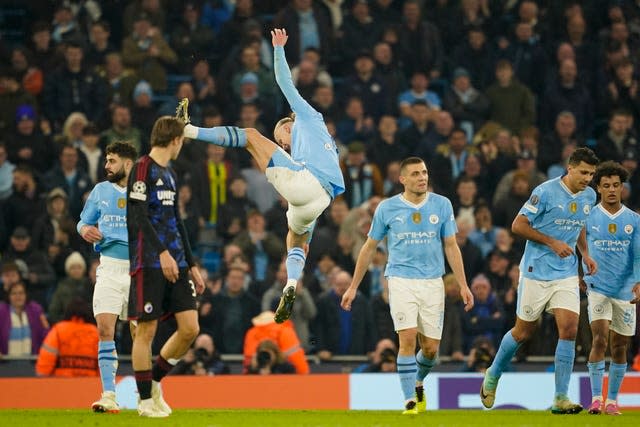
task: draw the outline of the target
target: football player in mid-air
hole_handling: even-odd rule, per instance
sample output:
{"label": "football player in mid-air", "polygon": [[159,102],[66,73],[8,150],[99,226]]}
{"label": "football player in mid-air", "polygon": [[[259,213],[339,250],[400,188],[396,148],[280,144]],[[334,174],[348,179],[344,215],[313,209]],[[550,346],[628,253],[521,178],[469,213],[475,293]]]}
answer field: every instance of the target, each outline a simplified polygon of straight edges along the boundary
{"label": "football player in mid-air", "polygon": [[[275,322],[282,323],[290,317],[296,294],[295,290],[305,265],[307,244],[310,239],[317,219],[335,197],[344,192],[345,185],[339,163],[336,145],[328,131],[322,115],[305,101],[294,86],[284,53],[284,47],[288,38],[285,29],[274,29],[272,33],[272,43],[274,47],[274,68],[276,80],[296,116],[281,119],[276,125],[274,131],[274,142],[252,129],[223,126],[210,128],[200,128],[189,124],[185,125],[184,136],[227,147],[246,147],[269,181],[288,203],[287,218],[289,230],[286,240],[287,248],[286,266],[288,279],[275,314]],[[188,104],[185,98],[178,108],[178,115],[188,122],[186,111]]]}
{"label": "football player in mid-air", "polygon": [[553,312],[557,325],[559,336],[555,354],[555,396],[551,411],[555,414],[576,414],[583,410],[582,406],[571,401],[567,396],[575,355],[575,345],[580,309],[578,259],[575,253],[576,244],[582,255],[587,274],[595,274],[598,265],[589,255],[586,239],[585,223],[596,200],[595,192],[589,186],[599,160],[589,148],[579,148],[569,157],[567,173],[561,177],[549,180],[536,187],[514,220],[511,231],[527,240],[525,250],[520,263],[520,278],[517,297],[517,316],[515,326],[505,334],[491,366],[487,369],[480,391],[480,398],[486,409],[494,406],[498,381],[522,342],[531,338],[544,309]]}
{"label": "football player in mid-air", "polygon": [[[598,265],[598,272],[589,276],[585,276],[580,284],[587,290],[589,307],[588,311],[593,339],[588,365],[591,383],[592,401],[589,414],[598,414],[619,415],[617,397],[627,366],[627,350],[636,328],[636,308],[634,304],[640,302],[640,215],[624,206],[621,201],[623,186],[628,177],[627,169],[611,160],[598,165],[593,180],[601,200],[588,217],[586,230],[589,252]],[[603,400],[602,385],[605,368],[605,353],[609,339],[611,344],[611,361],[609,367],[609,375],[607,399]]]}

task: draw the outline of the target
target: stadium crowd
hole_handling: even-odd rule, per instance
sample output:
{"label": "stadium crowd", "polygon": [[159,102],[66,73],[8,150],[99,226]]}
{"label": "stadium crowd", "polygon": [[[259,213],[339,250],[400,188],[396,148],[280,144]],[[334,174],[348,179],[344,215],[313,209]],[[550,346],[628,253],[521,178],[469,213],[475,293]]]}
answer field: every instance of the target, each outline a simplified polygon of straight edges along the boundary
{"label": "stadium crowd", "polygon": [[[503,334],[514,325],[519,260],[525,243],[511,235],[511,222],[536,185],[564,173],[565,161],[578,146],[590,146],[602,160],[618,160],[631,174],[622,197],[626,206],[640,210],[639,132],[640,128],[640,3],[629,0],[403,0],[177,0],[46,1],[4,2],[0,9],[4,24],[0,45],[0,249],[1,256],[0,353],[15,356],[37,354],[49,328],[64,319],[69,304],[82,297],[90,309],[98,256],[75,230],[85,198],[96,183],[104,179],[104,148],[113,141],[129,140],[141,154],[148,153],[151,126],[159,115],[173,115],[180,99],[189,98],[192,123],[199,126],[235,125],[269,134],[275,122],[289,111],[274,81],[272,49],[267,37],[272,27],[286,28],[290,38],[286,50],[298,91],[322,114],[339,148],[347,192],[332,202],[317,224],[291,322],[272,328],[261,313],[274,310],[287,279],[285,265],[286,205],[244,150],[235,150],[188,140],[173,166],[179,177],[179,209],[208,286],[198,305],[202,335],[179,366],[179,372],[226,372],[218,354],[245,354],[246,372],[309,372],[303,357],[287,367],[282,354],[300,343],[305,352],[329,361],[334,355],[369,355],[373,361],[362,370],[393,370],[396,337],[389,311],[385,277],[386,248],[380,245],[350,313],[340,309],[340,298],[350,284],[356,257],[367,236],[373,213],[381,199],[399,193],[399,161],[413,154],[426,160],[433,191],[451,198],[458,227],[457,239],[476,306],[469,312],[463,312],[454,276],[445,275],[446,305],[441,354],[461,361],[468,355],[467,369],[486,367]],[[522,349],[518,355],[553,355],[557,332],[549,314],[543,317],[541,335]],[[584,297],[577,354],[588,355],[591,341]],[[131,351],[126,327],[117,340],[120,355]],[[272,337],[272,343],[257,342],[256,336]],[[287,343],[277,341],[286,332]]]}

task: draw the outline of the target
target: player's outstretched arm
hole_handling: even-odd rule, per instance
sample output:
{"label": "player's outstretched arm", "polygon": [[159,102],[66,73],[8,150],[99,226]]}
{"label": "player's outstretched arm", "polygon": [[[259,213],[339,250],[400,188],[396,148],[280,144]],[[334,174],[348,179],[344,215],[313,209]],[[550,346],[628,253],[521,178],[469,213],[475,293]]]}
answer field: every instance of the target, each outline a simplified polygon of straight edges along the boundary
{"label": "player's outstretched arm", "polygon": [[342,297],[341,305],[344,310],[351,310],[351,305],[356,296],[358,288],[371,262],[379,241],[369,237],[360,250],[353,275],[352,281],[349,287]]}
{"label": "player's outstretched arm", "polygon": [[285,29],[275,29],[271,31],[272,39],[272,44],[274,48],[274,66],[275,78],[277,83],[288,102],[293,112],[298,115],[307,113],[316,113],[316,110],[308,104],[300,94],[293,83],[291,72],[287,63],[284,50],[284,46],[287,42],[288,36]]}

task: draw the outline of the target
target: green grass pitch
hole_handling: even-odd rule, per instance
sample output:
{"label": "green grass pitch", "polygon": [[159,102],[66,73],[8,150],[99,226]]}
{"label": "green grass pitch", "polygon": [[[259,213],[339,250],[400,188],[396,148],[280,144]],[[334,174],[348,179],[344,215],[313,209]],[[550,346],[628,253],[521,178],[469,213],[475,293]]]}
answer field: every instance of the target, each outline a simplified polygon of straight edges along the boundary
{"label": "green grass pitch", "polygon": [[312,411],[258,410],[175,410],[170,417],[162,419],[140,418],[135,411],[126,410],[118,414],[94,414],[87,410],[0,410],[0,426],[15,427],[37,426],[42,427],[74,426],[93,427],[106,426],[110,427],[141,426],[200,427],[243,426],[251,427],[274,426],[282,427],[315,426],[347,427],[352,426],[420,426],[439,427],[462,426],[484,426],[488,427],[507,426],[542,426],[547,427],[560,426],[564,427],[573,426],[589,427],[594,426],[640,426],[640,412],[627,411],[621,416],[617,417],[601,415],[597,416],[590,415],[585,412],[575,415],[553,415],[548,412],[508,410],[488,411],[440,410],[414,416],[402,416],[399,411]]}

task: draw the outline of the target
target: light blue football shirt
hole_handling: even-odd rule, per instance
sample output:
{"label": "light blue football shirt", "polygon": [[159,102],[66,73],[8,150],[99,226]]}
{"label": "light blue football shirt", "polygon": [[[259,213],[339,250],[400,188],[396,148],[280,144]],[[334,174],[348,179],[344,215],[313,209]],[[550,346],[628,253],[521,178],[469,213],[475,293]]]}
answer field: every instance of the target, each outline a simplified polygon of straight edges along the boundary
{"label": "light blue football shirt", "polygon": [[83,225],[96,225],[103,236],[103,240],[93,246],[95,250],[103,255],[118,259],[129,260],[127,225],[126,216],[127,210],[126,187],[120,187],[116,184],[107,181],[103,181],[95,185],[86,202],[80,216],[80,221],[77,225],[78,233]]}
{"label": "light blue football shirt", "polygon": [[599,203],[591,213],[587,221],[587,238],[590,256],[599,264],[597,274],[583,277],[589,288],[609,297],[628,301],[632,300],[632,290],[635,284],[640,282],[640,215],[623,206],[615,215],[610,213]]}
{"label": "light blue football shirt", "polygon": [[[596,201],[595,191],[589,187],[578,193],[572,193],[559,177],[546,181],[534,189],[528,201],[524,204],[519,213],[526,216],[532,228],[552,238],[566,242],[571,248],[575,248],[580,233]],[[563,259],[547,246],[533,241],[527,240],[524,253],[520,265],[521,274],[526,278],[544,281],[557,280],[578,275],[578,262],[576,253]]]}
{"label": "light blue football shirt", "polygon": [[307,103],[294,86],[282,45],[274,48],[274,68],[276,80],[296,116],[292,129],[291,142],[291,156],[294,161],[303,164],[313,174],[332,197],[336,197],[344,192],[345,188],[343,176],[340,168],[337,148],[335,143],[328,131],[322,115]]}
{"label": "light blue football shirt", "polygon": [[415,279],[431,279],[443,277],[445,271],[444,264],[443,238],[455,235],[457,229],[450,201],[445,197],[432,193],[427,193],[427,197],[422,203],[415,205],[407,200],[400,194],[385,200],[380,203],[376,209],[368,236],[375,240],[381,240],[387,235],[388,259],[385,276]]}

